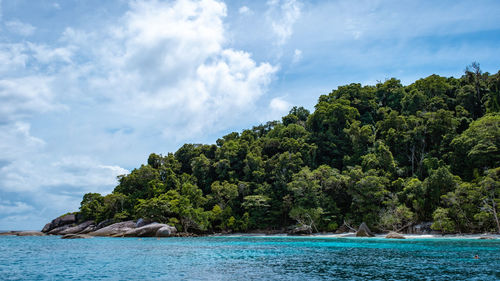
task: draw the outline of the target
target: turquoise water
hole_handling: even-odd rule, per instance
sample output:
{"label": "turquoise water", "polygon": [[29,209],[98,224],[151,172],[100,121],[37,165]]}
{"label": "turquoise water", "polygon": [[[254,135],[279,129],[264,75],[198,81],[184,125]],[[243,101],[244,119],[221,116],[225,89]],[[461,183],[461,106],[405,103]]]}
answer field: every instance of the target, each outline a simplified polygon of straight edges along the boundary
{"label": "turquoise water", "polygon": [[[58,237],[0,237],[0,280],[7,280],[500,280],[500,240],[459,240],[445,239],[391,240],[375,238],[311,238],[289,237],[211,237],[189,238],[102,238],[63,240]],[[481,259],[472,259],[476,253]]]}

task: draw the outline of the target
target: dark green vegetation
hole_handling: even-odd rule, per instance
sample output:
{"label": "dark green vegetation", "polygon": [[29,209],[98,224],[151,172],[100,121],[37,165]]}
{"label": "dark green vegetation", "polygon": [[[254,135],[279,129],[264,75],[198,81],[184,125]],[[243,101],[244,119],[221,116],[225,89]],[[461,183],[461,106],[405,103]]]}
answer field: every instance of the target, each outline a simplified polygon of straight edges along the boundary
{"label": "dark green vegetation", "polygon": [[475,63],[466,69],[465,74],[459,79],[432,75],[405,87],[395,78],[373,86],[347,85],[320,97],[313,113],[301,107],[295,107],[280,121],[273,121],[238,133],[234,132],[219,139],[213,145],[185,144],[177,152],[166,155],[151,154],[144,165],[119,178],[119,183],[111,194],[104,196],[93,193],[84,195],[80,210],[82,218],[100,221],[108,219],[121,220],[143,218],[175,225],[179,230],[192,232],[247,231],[257,229],[282,229],[295,225],[308,225],[315,231],[334,231],[345,222],[356,225],[363,221],[376,230],[399,230],[416,222],[433,221],[433,228],[445,232],[499,231],[498,218],[500,198],[500,72],[493,75],[482,72]]}

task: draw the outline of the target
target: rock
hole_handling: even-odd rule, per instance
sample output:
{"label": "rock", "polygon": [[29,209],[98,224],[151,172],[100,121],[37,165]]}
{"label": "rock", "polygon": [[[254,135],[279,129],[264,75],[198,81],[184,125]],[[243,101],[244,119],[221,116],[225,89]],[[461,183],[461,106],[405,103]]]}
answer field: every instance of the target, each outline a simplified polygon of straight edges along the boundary
{"label": "rock", "polygon": [[135,224],[137,224],[133,221],[124,221],[126,222],[121,222],[113,224],[110,225],[97,230],[93,232],[88,233],[88,235],[95,236],[111,236],[119,234],[124,234],[128,231],[135,228]]}
{"label": "rock", "polygon": [[312,232],[312,227],[308,225],[302,225],[297,227],[296,227],[291,230],[290,233],[291,234],[295,235],[306,234],[311,234]]}
{"label": "rock", "polygon": [[392,239],[405,239],[405,238],[402,234],[395,232],[389,232],[385,237],[385,238]]}
{"label": "rock", "polygon": [[17,236],[46,236],[46,234],[42,232],[38,231],[21,231],[16,233]]}
{"label": "rock", "polygon": [[479,237],[479,239],[484,240],[489,240],[496,239],[494,237],[486,236],[483,236]]}
{"label": "rock", "polygon": [[113,222],[113,220],[112,219],[109,219],[105,220],[101,222],[96,226],[96,230],[106,227],[112,224]]}
{"label": "rock", "polygon": [[61,237],[61,239],[80,239],[89,238],[93,238],[93,236],[82,234],[66,234]]}
{"label": "rock", "polygon": [[150,221],[145,220],[141,218],[137,221],[136,226],[136,228],[138,228],[142,227],[151,223]]}
{"label": "rock", "polygon": [[46,234],[53,235],[58,235],[62,232],[74,226],[72,225],[64,225],[53,229]]}
{"label": "rock", "polygon": [[5,232],[0,232],[0,236],[13,236],[17,235],[17,233],[21,232],[19,231],[9,231]]}
{"label": "rock", "polygon": [[51,230],[52,224],[53,223],[47,223],[42,230],[42,232],[46,233],[47,232]]}
{"label": "rock", "polygon": [[76,226],[70,227],[59,232],[58,234],[62,235],[69,234],[76,234],[81,232],[87,228],[89,226],[94,224],[94,221],[86,221]]}
{"label": "rock", "polygon": [[80,234],[86,234],[97,230],[96,226],[93,224],[90,225],[79,233]]}
{"label": "rock", "polygon": [[356,237],[373,237],[375,236],[370,230],[364,221],[359,227],[357,232],[356,233]]}
{"label": "rock", "polygon": [[173,235],[177,232],[177,229],[173,226],[167,225],[158,229],[155,236],[158,237],[169,237]]}
{"label": "rock", "polygon": [[154,223],[152,223],[138,228],[132,229],[126,232],[123,236],[126,237],[153,237],[157,235],[157,231],[162,228],[170,228],[168,229],[174,228],[175,230],[175,227],[170,226],[166,224]]}
{"label": "rock", "polygon": [[52,231],[52,230],[66,225],[75,223],[77,220],[76,215],[74,214],[68,214],[63,216],[62,216],[55,219],[51,221],[51,223],[46,224],[42,230],[42,232],[46,232],[45,233]]}

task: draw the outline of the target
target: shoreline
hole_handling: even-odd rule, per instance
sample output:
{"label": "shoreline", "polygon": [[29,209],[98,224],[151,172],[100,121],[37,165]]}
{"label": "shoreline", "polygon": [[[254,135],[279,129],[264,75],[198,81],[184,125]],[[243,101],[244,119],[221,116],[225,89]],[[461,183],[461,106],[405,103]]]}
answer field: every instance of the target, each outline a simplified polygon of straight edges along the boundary
{"label": "shoreline", "polygon": [[396,239],[386,238],[387,233],[383,234],[377,234],[373,237],[356,237],[356,233],[351,232],[349,233],[343,233],[339,234],[331,233],[321,233],[305,235],[290,235],[286,233],[269,234],[263,233],[243,233],[221,234],[215,234],[207,235],[205,236],[212,237],[278,237],[314,238],[350,238],[371,239],[375,238],[380,239],[396,240],[413,239],[453,239],[476,240],[495,240],[500,239],[500,234],[487,234],[489,233],[481,234],[447,234],[443,235],[439,234],[401,234],[405,239]]}
{"label": "shoreline", "polygon": [[[255,237],[262,238],[266,237],[273,238],[338,238],[382,239],[393,240],[418,239],[449,239],[472,240],[496,240],[500,239],[500,234],[489,233],[475,234],[400,234],[405,238],[399,239],[386,238],[387,233],[377,234],[372,237],[357,237],[355,232],[341,233],[340,234],[334,233],[321,233],[298,235],[293,235],[286,233],[275,233],[271,234],[263,232],[250,232],[248,233],[220,233],[196,235],[193,236],[189,235],[182,235],[186,233],[178,233],[181,235],[176,235],[171,237],[247,237]],[[62,235],[36,235],[41,233],[37,231],[0,231],[0,236],[21,236],[25,237],[34,236],[64,236]],[[113,237],[111,236],[102,236],[105,237]]]}

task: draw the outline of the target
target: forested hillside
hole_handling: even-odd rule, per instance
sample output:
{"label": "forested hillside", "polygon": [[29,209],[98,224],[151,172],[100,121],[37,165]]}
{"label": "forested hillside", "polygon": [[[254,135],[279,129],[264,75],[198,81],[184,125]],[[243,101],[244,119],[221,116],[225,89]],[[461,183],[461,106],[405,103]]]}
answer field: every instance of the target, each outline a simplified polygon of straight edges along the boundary
{"label": "forested hillside", "polygon": [[181,231],[201,233],[228,231],[248,231],[258,229],[286,229],[292,226],[305,225],[316,231],[334,231],[344,223],[357,225],[364,221],[375,230],[398,230],[413,223],[433,221],[432,228],[446,232],[500,231],[497,213],[500,209],[500,71],[496,74],[482,73],[477,63],[467,68],[462,78],[449,78],[433,75],[406,86],[394,78],[369,87],[354,83],[339,87],[328,94],[320,96],[313,113],[301,107],[295,107],[282,119],[223,136],[211,145],[185,144],[174,153],[166,155],[151,154],[144,165],[119,178],[119,183],[111,194],[104,196],[94,193],[85,194],[79,212],[82,220],[122,220],[144,218],[174,225]]}

